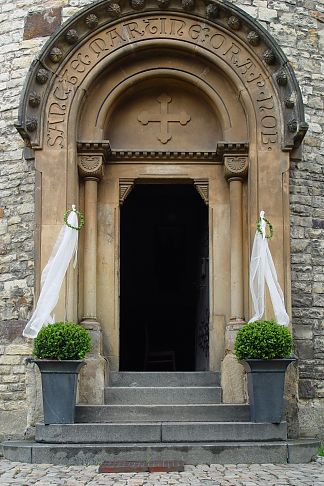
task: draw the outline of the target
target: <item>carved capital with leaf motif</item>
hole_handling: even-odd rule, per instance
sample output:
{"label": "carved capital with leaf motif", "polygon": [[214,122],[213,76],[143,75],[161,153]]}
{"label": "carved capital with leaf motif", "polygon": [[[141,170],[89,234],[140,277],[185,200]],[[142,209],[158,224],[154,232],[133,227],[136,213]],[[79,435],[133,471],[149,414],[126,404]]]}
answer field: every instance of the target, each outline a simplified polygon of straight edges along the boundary
{"label": "carved capital with leaf motif", "polygon": [[227,181],[229,182],[234,180],[238,180],[243,181],[247,177],[248,171],[248,157],[240,155],[224,155],[224,175]]}

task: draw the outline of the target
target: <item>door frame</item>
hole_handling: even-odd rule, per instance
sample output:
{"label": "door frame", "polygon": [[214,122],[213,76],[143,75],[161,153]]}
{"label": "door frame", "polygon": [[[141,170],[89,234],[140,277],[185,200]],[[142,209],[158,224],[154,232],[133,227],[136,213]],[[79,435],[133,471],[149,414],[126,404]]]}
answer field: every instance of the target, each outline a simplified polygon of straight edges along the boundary
{"label": "door frame", "polygon": [[[210,217],[210,210],[208,202],[208,179],[200,180],[194,180],[183,177],[170,179],[160,178],[152,179],[147,177],[145,178],[134,179],[131,186],[128,185],[131,183],[130,179],[120,179],[119,182],[120,189],[122,186],[122,203],[119,204],[119,222],[118,226],[119,244],[119,272],[118,270],[119,279],[118,283],[119,287],[119,304],[118,308],[119,338],[121,335],[121,309],[122,305],[121,296],[121,266],[122,262],[121,251],[122,226],[121,209],[124,203],[135,186],[152,185],[150,186],[159,185],[176,186],[184,185],[192,187],[194,191],[204,205],[207,206],[207,214],[206,214],[208,233],[208,268],[207,272],[208,280],[208,333],[210,328],[210,280],[209,276],[210,268],[209,269],[210,263],[209,253],[211,250],[211,245],[209,237],[210,229],[209,227],[211,218]],[[196,358],[197,336],[197,321],[195,321],[195,338],[194,351],[195,353],[194,362]],[[121,340],[119,343],[119,363],[121,359]],[[206,371],[209,369],[209,348],[208,351],[208,367]],[[187,371],[202,371],[195,368]],[[208,349],[209,347],[209,338],[208,340]]]}
{"label": "door frame", "polygon": [[[169,161],[154,162],[142,160],[131,164],[121,162],[108,164],[105,177],[114,189],[114,230],[115,242],[113,256],[115,262],[114,269],[114,313],[110,317],[110,322],[104,323],[104,318],[100,317],[104,335],[109,336],[114,327],[113,337],[114,343],[109,343],[113,348],[109,346],[107,355],[113,355],[115,359],[110,359],[113,369],[119,370],[120,333],[120,240],[121,206],[131,191],[134,184],[139,183],[193,184],[202,198],[208,206],[209,246],[209,370],[218,372],[224,355],[224,337],[226,316],[229,311],[229,301],[222,306],[222,313],[215,305],[215,295],[219,294],[220,287],[225,297],[228,285],[224,285],[224,278],[220,276],[221,268],[218,272],[218,277],[215,278],[215,270],[218,266],[224,264],[224,258],[229,266],[230,254],[218,256],[215,250],[215,242],[226,239],[229,227],[229,201],[228,188],[224,177],[217,177],[217,172],[223,173],[223,168],[221,162],[215,160],[202,162],[193,160],[189,162]],[[217,203],[221,198],[220,193],[223,192],[223,208],[219,208]],[[228,226],[222,238],[222,225]],[[227,246],[223,241],[223,249]],[[219,300],[224,301],[221,295]],[[223,189],[219,191],[220,185]],[[221,219],[220,224],[216,223]]]}

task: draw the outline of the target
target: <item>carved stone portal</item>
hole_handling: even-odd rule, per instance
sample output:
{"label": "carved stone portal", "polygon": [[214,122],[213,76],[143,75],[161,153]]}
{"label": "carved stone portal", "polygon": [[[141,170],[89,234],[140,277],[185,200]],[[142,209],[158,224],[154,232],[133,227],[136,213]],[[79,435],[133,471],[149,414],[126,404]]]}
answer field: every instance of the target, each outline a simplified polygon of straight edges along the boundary
{"label": "carved stone portal", "polygon": [[169,131],[169,123],[174,122],[179,123],[184,126],[192,119],[186,112],[182,111],[178,114],[169,113],[169,109],[168,105],[172,102],[172,98],[166,94],[162,94],[156,99],[160,104],[160,114],[150,113],[146,111],[142,111],[138,116],[138,121],[144,125],[146,125],[151,122],[160,122],[160,133],[156,138],[161,141],[161,143],[165,144],[173,138]]}

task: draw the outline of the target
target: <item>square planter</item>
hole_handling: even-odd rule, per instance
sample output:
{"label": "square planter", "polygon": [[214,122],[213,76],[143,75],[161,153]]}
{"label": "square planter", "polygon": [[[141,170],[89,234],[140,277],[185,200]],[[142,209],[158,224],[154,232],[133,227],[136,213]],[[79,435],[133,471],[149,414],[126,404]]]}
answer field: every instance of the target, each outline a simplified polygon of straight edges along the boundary
{"label": "square planter", "polygon": [[41,372],[44,416],[44,424],[65,424],[74,423],[75,411],[77,380],[80,369],[86,364],[83,360],[34,360]]}
{"label": "square planter", "polygon": [[242,363],[247,373],[248,389],[249,399],[250,403],[251,419],[254,422],[280,423],[282,419],[284,399],[283,401],[286,368],[291,362],[295,361],[295,358],[281,358],[283,359],[263,360],[253,359],[243,360]]}

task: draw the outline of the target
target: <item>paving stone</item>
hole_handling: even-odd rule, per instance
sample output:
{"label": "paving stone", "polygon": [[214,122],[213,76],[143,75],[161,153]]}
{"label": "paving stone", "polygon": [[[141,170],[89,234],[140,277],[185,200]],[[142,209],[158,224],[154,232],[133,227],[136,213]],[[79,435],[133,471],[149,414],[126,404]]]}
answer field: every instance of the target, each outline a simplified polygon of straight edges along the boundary
{"label": "paving stone", "polygon": [[[323,148],[321,144],[323,132],[322,92],[323,88],[323,63],[320,54],[323,43],[321,0],[232,0],[233,4],[243,9],[264,25],[286,53],[294,69],[304,98],[306,118],[310,127],[305,139],[303,160],[293,159],[289,171],[289,184],[291,196],[291,209],[290,213],[292,252],[291,257],[293,305],[293,323],[297,326],[309,326],[307,333],[297,335],[299,339],[313,341],[299,346],[299,362],[300,376],[308,381],[300,386],[299,421],[302,434],[306,436],[324,435],[324,408],[318,368],[307,365],[309,353],[313,351],[319,366],[324,365],[323,345],[320,339],[315,339],[316,331],[322,332],[323,308],[324,303],[322,289],[316,277],[324,274],[323,235],[320,231],[324,223],[323,195]],[[29,65],[47,39],[45,36],[55,31],[60,24],[62,16],[65,21],[86,5],[91,4],[94,0],[1,0],[0,15],[1,28],[0,51],[0,146],[1,175],[0,186],[1,201],[0,214],[0,270],[2,279],[0,287],[0,322],[5,323],[21,322],[27,319],[33,307],[34,283],[34,245],[33,241],[35,169],[31,161],[22,157],[23,143],[14,127],[20,95]],[[2,365],[1,373],[13,376],[18,368],[24,374],[24,368],[16,357],[9,355],[9,363]],[[10,391],[13,405],[18,411],[22,401],[14,401],[18,391]],[[16,432],[23,437],[27,414]],[[11,421],[14,428],[13,414],[7,414],[7,421]],[[301,376],[307,366],[308,377]],[[5,432],[1,427],[4,422],[0,420],[0,434]],[[311,293],[306,293],[305,289],[312,288]]]}
{"label": "paving stone", "polygon": [[73,466],[33,465],[8,461],[0,458],[0,482],[1,486],[124,486],[168,486],[175,485],[196,486],[324,486],[324,467],[320,462],[314,462],[309,464],[287,465],[259,464],[219,465],[215,464],[209,465],[185,466],[185,472],[153,473],[122,473],[100,474],[97,466]]}

